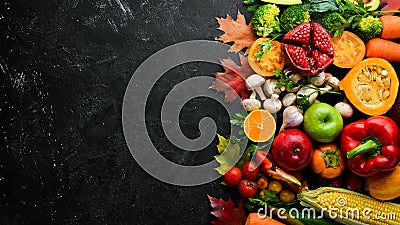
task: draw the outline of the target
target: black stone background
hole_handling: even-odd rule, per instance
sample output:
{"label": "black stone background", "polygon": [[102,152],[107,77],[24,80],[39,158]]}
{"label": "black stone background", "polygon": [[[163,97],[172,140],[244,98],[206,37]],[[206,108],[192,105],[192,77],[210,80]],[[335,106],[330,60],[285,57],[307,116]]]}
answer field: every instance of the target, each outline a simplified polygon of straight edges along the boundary
{"label": "black stone background", "polygon": [[[153,178],[141,169],[130,154],[122,133],[121,110],[125,89],[136,68],[149,56],[159,50],[172,44],[195,39],[212,40],[221,35],[215,17],[225,17],[227,13],[234,16],[239,8],[249,18],[241,1],[211,0],[204,1],[194,0],[65,0],[51,1],[2,0],[0,4],[0,126],[1,141],[0,161],[1,187],[0,224],[207,224],[212,220],[207,194],[225,199],[236,194],[216,182],[194,187],[180,187],[167,184]],[[192,165],[210,161],[215,151],[215,142],[202,152],[195,154],[186,154],[170,144],[163,135],[159,117],[161,100],[175,84],[188,78],[203,75],[210,76],[222,68],[215,65],[195,63],[180,66],[166,74],[155,86],[148,102],[146,122],[154,143],[167,158],[181,164]],[[211,100],[200,98],[189,102],[182,112],[182,130],[189,137],[194,138],[199,135],[198,120],[207,115],[214,117],[220,134],[228,135],[229,122],[222,107]]]}
{"label": "black stone background", "polygon": [[[20,224],[209,224],[213,219],[207,195],[224,198],[237,197],[237,192],[221,185],[218,181],[195,187],[180,187],[164,183],[152,177],[139,167],[129,152],[122,132],[121,109],[125,89],[136,68],[148,57],[157,51],[172,44],[190,40],[215,40],[220,34],[215,17],[224,17],[228,14],[235,15],[238,9],[250,19],[241,0],[212,0],[53,0],[2,0],[0,4],[0,197],[0,224],[11,225]],[[194,76],[211,76],[214,72],[222,70],[220,66],[201,63],[192,63],[177,67],[163,76],[154,87],[146,107],[146,118],[147,128],[154,144],[165,157],[174,162],[186,165],[196,165],[210,161],[215,153],[216,140],[202,152],[187,153],[171,145],[161,131],[160,112],[162,100],[175,84]],[[198,121],[205,116],[211,116],[217,123],[218,133],[229,136],[229,121],[223,107],[211,99],[197,98],[188,103],[181,113],[181,129],[190,139],[199,136]]]}

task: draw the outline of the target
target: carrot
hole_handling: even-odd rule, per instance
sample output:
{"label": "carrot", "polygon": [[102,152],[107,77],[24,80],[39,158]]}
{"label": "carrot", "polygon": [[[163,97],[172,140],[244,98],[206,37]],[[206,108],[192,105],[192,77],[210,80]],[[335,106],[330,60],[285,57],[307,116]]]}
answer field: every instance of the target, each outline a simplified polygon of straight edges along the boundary
{"label": "carrot", "polygon": [[380,35],[381,38],[386,39],[393,39],[400,38],[400,17],[398,16],[389,16],[385,15],[380,17],[380,20],[382,24],[382,31]]}
{"label": "carrot", "polygon": [[286,225],[276,220],[272,219],[272,218],[261,214],[255,213],[250,213],[247,218],[245,225]]}
{"label": "carrot", "polygon": [[369,58],[382,58],[388,60],[386,61],[395,62],[400,62],[400,44],[395,42],[379,38],[374,38],[369,40],[366,44],[366,57]]}

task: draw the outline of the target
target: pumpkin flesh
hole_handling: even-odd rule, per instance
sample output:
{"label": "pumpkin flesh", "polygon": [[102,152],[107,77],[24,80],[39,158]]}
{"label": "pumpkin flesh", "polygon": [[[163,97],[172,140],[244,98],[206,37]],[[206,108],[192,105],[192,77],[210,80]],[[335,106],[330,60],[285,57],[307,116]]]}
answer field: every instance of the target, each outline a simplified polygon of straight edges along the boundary
{"label": "pumpkin flesh", "polygon": [[340,89],[344,91],[350,102],[361,112],[371,116],[381,115],[386,113],[391,108],[395,101],[398,92],[399,82],[396,72],[390,63],[384,59],[376,58],[369,58],[360,62],[352,69],[348,73],[339,83]]}

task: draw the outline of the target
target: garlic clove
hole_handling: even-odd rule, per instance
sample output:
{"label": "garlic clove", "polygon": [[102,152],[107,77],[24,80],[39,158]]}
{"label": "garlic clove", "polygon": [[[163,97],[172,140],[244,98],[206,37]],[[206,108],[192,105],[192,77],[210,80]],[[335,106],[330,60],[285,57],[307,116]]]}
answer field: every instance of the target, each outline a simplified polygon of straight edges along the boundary
{"label": "garlic clove", "polygon": [[274,96],[275,97],[269,98],[271,99],[266,99],[263,104],[264,109],[273,114],[278,112],[282,108],[282,104],[280,100]]}
{"label": "garlic clove", "polygon": [[303,115],[300,109],[295,106],[291,105],[293,106],[288,106],[283,112],[283,120],[282,125],[279,132],[281,132],[285,129],[291,127],[295,127],[300,125],[303,121]]}

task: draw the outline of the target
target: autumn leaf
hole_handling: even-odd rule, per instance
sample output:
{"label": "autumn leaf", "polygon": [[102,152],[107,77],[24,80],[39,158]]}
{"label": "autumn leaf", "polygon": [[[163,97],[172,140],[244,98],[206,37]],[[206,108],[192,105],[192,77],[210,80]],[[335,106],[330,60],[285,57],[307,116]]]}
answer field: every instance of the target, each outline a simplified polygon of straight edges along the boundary
{"label": "autumn leaf", "polygon": [[224,201],[223,199],[219,199],[212,197],[208,195],[211,207],[213,208],[213,211],[210,213],[219,219],[211,222],[212,224],[217,225],[241,225],[245,224],[246,218],[245,212],[244,211],[242,207],[242,202],[240,201],[238,206],[236,209],[232,200],[228,198],[228,201]]}
{"label": "autumn leaf", "polygon": [[236,22],[229,14],[226,18],[216,18],[220,26],[221,27],[217,28],[225,33],[217,39],[225,43],[234,42],[232,46],[230,47],[229,52],[238,52],[245,48],[249,48],[252,44],[257,38],[257,37],[253,30],[251,23],[247,24],[244,16],[239,10],[237,14],[237,18]]}
{"label": "autumn leaf", "polygon": [[217,134],[218,140],[219,140],[219,144],[217,146],[218,153],[220,154],[224,151],[227,146],[229,142],[229,140],[221,135]]}
{"label": "autumn leaf", "polygon": [[240,160],[243,153],[241,150],[240,145],[237,143],[232,143],[232,141],[222,136],[217,134],[219,141],[217,147],[219,155],[213,156],[220,165],[216,168],[215,168],[219,174],[223,175],[230,169]]}
{"label": "autumn leaf", "polygon": [[224,102],[229,103],[234,102],[238,95],[241,95],[241,99],[245,99],[249,98],[249,92],[246,86],[245,79],[249,76],[255,73],[251,68],[248,63],[247,57],[240,54],[239,55],[241,66],[237,65],[231,58],[224,59],[220,59],[220,63],[225,70],[225,72],[219,72],[215,73],[216,80],[212,84],[209,88],[217,91],[217,93],[222,92],[225,94]]}

